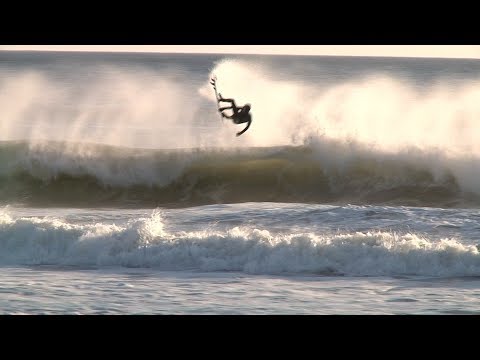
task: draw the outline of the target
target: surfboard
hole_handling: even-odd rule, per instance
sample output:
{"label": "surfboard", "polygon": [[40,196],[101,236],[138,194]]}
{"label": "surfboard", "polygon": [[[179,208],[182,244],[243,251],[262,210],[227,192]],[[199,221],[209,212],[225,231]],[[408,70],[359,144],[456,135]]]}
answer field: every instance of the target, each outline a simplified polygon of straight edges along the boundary
{"label": "surfboard", "polygon": [[[217,102],[217,106],[218,110],[220,108],[220,104],[219,97],[216,86],[216,80],[217,80],[216,76],[213,76],[210,83],[213,87],[214,89]],[[222,121],[224,120],[224,117],[220,114]]]}

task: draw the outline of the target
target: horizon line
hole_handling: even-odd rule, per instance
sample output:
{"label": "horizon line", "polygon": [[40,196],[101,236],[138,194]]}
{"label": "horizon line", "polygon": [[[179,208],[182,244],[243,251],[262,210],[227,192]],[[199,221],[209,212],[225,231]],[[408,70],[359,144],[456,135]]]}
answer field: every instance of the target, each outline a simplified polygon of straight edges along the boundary
{"label": "horizon line", "polygon": [[480,45],[427,45],[423,46],[417,45],[292,45],[267,45],[263,46],[255,45],[138,45],[0,45],[0,51],[25,51],[48,52],[88,52],[111,53],[154,53],[187,54],[244,55],[273,55],[296,56],[335,56],[413,58],[440,58],[463,59],[480,59]]}
{"label": "horizon line", "polygon": [[53,53],[57,52],[70,53],[103,53],[136,54],[169,54],[192,55],[248,55],[271,56],[287,56],[330,57],[356,57],[360,58],[365,57],[388,58],[402,58],[415,59],[419,58],[434,59],[480,60],[480,57],[460,56],[445,56],[423,55],[413,56],[415,55],[386,55],[346,54],[298,54],[276,53],[231,52],[193,52],[171,51],[167,52],[159,51],[154,51],[134,50],[130,51],[114,50],[75,50],[67,49],[69,50],[50,49],[46,50],[38,49],[0,49],[0,51],[17,52],[41,52],[45,53],[48,52]]}

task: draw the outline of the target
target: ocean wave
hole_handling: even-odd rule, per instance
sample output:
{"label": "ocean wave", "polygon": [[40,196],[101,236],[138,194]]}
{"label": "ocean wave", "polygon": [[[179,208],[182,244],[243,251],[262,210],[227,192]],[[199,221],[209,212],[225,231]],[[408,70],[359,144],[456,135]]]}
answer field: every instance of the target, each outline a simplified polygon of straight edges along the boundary
{"label": "ocean wave", "polygon": [[0,265],[42,265],[107,267],[111,266],[151,268],[163,270],[234,271],[252,274],[308,274],[362,276],[398,276],[411,275],[434,276],[480,276],[480,257],[477,246],[464,244],[458,239],[448,238],[433,240],[415,233],[369,232],[337,233],[274,233],[266,229],[258,229],[254,227],[233,227],[223,231],[214,230],[169,232],[165,230],[165,222],[160,211],[156,210],[149,216],[136,218],[122,224],[108,223],[73,224],[59,218],[13,217],[6,211],[0,212]]}
{"label": "ocean wave", "polygon": [[[466,160],[450,160],[437,154],[416,153],[384,154],[345,144],[317,141],[307,145],[257,148],[209,148],[162,150],[131,149],[101,145],[48,142],[34,145],[24,142],[5,142],[0,147],[0,202],[39,206],[122,206],[129,207],[182,206],[259,201],[349,204],[375,204],[421,206],[459,207],[478,206],[480,202],[480,190],[465,185],[475,174],[469,174]],[[463,171],[457,171],[461,163]]]}

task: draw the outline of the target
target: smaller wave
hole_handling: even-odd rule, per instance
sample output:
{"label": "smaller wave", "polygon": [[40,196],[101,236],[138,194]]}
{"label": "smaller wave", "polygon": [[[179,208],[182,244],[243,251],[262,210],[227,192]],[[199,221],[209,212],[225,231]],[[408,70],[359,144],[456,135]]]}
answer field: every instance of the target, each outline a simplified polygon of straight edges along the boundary
{"label": "smaller wave", "polygon": [[87,224],[73,224],[57,218],[22,217],[14,218],[6,212],[0,213],[0,265],[30,265],[147,267],[165,270],[233,271],[254,274],[307,274],[365,276],[398,276],[411,275],[434,276],[480,276],[480,256],[477,246],[463,244],[457,239],[447,238],[437,241],[412,233],[400,234],[389,232],[360,232],[339,234],[319,233],[286,233],[274,234],[268,230],[244,227],[234,227],[222,232],[213,230],[166,232],[161,211],[155,210],[151,216],[133,219],[124,224],[103,223]]}

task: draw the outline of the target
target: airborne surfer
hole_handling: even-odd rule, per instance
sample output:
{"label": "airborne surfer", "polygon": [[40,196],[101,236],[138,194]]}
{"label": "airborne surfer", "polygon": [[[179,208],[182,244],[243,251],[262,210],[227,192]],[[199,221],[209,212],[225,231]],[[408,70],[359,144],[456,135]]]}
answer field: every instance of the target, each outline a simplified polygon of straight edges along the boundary
{"label": "airborne surfer", "polygon": [[[227,118],[232,120],[236,124],[247,123],[247,126],[241,131],[236,134],[236,136],[239,136],[246,132],[250,126],[252,121],[250,110],[251,106],[250,104],[246,104],[243,106],[236,106],[234,99],[229,99],[223,98],[219,92],[217,95],[216,82],[216,78],[212,78],[211,83],[214,87],[217,98],[218,105],[220,105],[220,102],[227,102],[231,104],[231,106],[218,107],[218,110],[223,118]],[[233,111],[233,115],[227,115],[223,112],[230,109]]]}

